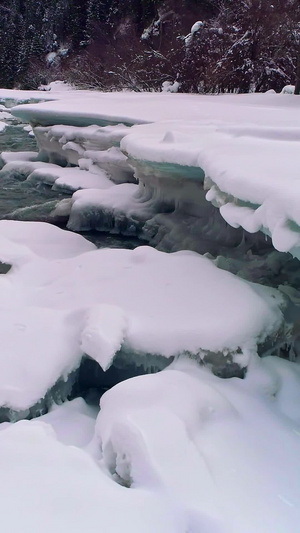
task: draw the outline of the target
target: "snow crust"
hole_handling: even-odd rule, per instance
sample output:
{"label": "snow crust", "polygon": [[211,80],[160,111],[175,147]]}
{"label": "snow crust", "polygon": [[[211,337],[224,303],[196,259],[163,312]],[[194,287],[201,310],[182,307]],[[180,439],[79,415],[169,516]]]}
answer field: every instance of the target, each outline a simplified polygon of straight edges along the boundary
{"label": "snow crust", "polygon": [[[66,101],[66,94],[53,93],[53,100],[36,104],[19,105],[12,109],[12,113],[19,118],[44,126],[59,124],[86,126],[92,123],[101,125],[122,123],[128,125],[150,123],[165,120],[198,120],[202,122],[218,121],[228,123],[242,123],[289,126],[298,126],[297,115],[298,106],[292,95],[262,94],[251,94],[207,96],[188,94],[175,94],[170,98],[170,94],[158,93],[140,93],[126,92],[104,93],[93,91],[70,91]],[[12,91],[10,95],[18,97],[18,91]],[[50,99],[49,93],[45,92],[42,96],[47,95]],[[36,92],[37,96],[41,97],[41,93]]]}

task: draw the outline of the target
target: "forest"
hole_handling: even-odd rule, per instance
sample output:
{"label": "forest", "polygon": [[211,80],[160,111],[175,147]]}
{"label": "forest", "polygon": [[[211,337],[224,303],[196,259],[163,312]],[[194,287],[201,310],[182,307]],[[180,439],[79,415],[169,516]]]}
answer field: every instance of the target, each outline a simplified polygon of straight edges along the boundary
{"label": "forest", "polygon": [[232,92],[262,92],[272,89],[278,92],[286,85],[295,84],[298,93],[300,61],[296,61],[300,55],[300,0],[123,0],[47,0],[0,0],[0,35],[1,43],[0,66],[0,86],[10,88],[32,89],[60,78],[80,88],[94,88],[104,90],[130,89],[136,91],[147,91],[160,90],[163,85],[172,91],[205,93]]}

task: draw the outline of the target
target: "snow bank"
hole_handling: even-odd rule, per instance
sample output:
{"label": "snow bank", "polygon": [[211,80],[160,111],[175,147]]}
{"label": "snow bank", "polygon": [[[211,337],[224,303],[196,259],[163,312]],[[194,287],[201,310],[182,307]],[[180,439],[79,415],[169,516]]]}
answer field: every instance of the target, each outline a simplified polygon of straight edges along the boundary
{"label": "snow bank", "polygon": [[[189,531],[218,531],[260,533],[271,532],[284,533],[297,530],[300,518],[299,461],[299,415],[297,424],[282,414],[282,406],[289,412],[294,411],[293,402],[297,401],[300,382],[298,365],[272,357],[265,360],[253,359],[245,381],[237,380],[221,380],[201,369],[191,361],[180,361],[158,374],[138,377],[119,384],[105,394],[101,400],[101,408],[96,427],[96,441],[101,450],[103,462],[113,479],[135,489],[143,487],[171,496],[193,521]],[[200,522],[204,514],[208,522],[206,527]]]}
{"label": "snow bank", "polygon": [[106,476],[88,454],[73,446],[66,446],[56,441],[53,432],[48,425],[40,422],[20,422],[0,432],[1,504],[3,530],[12,533],[31,533],[35,532],[52,533],[56,531],[72,531],[76,533],[86,531],[93,533],[99,532],[99,528],[108,533],[123,531],[138,533],[166,532],[183,533],[187,526],[185,518],[176,508],[173,502],[160,495],[141,489],[130,491],[117,485]]}
{"label": "snow bank", "polygon": [[209,191],[206,198],[222,209],[220,211],[224,219],[234,227],[242,227],[252,233],[262,230],[271,235],[275,248],[282,252],[291,251],[297,255],[300,244],[300,220],[298,206],[298,199],[300,159],[298,147],[300,132],[299,127],[268,127],[244,125],[206,126],[192,122],[173,122],[175,121],[131,128],[131,132],[122,141],[122,149],[133,158],[139,160],[139,165],[147,166],[149,161],[161,164],[167,163],[181,166],[198,167],[204,171],[206,177],[205,186]]}
{"label": "snow bank", "polygon": [[105,369],[110,367],[121,348],[131,361],[136,356],[137,364],[148,366],[158,356],[168,358],[188,353],[199,362],[208,365],[219,375],[242,375],[257,347],[283,334],[285,299],[277,291],[250,284],[218,268],[209,260],[191,252],[166,254],[147,247],[140,247],[135,250],[99,249],[79,236],[42,223],[26,223],[0,221],[1,247],[0,260],[13,265],[12,269],[0,279],[2,296],[1,309],[0,405],[19,411],[28,409],[44,396],[60,380],[66,380],[78,366],[84,352],[95,360]]}
{"label": "snow bank", "polygon": [[[5,276],[1,276],[0,332],[1,342],[0,373],[0,419],[16,419],[16,412],[20,412],[19,416],[24,417],[35,414],[31,407],[43,412],[56,396],[57,400],[63,400],[70,392],[73,384],[71,374],[78,368],[82,355],[80,344],[80,330],[84,315],[73,311],[52,309],[48,307],[31,305],[28,301],[26,286],[18,282],[22,268],[37,263],[40,269],[49,258],[60,260],[94,249],[93,245],[78,235],[65,232],[53,226],[42,223],[25,223],[9,221],[0,221],[1,261],[12,264],[13,268]],[[44,398],[44,404],[37,405]]]}
{"label": "snow bank", "polygon": [[40,149],[40,158],[53,163],[77,165],[84,170],[88,170],[95,174],[103,174],[103,170],[108,173],[114,182],[119,183],[126,181],[133,181],[132,170],[127,161],[127,157],[120,151],[119,146],[121,140],[130,129],[122,124],[114,126],[107,126],[101,127],[97,126],[77,127],[64,125],[48,127],[37,127],[33,129]]}
{"label": "snow bank", "polygon": [[[235,123],[267,124],[272,125],[281,124],[281,126],[298,126],[297,111],[297,104],[292,95],[260,94],[205,96],[189,94],[173,94],[171,98],[169,94],[159,93],[144,93],[126,92],[104,93],[93,91],[68,92],[68,100],[65,94],[61,96],[57,93],[56,100],[43,103],[16,106],[12,111],[15,116],[32,123],[47,126],[57,124],[84,126],[95,124],[101,125],[122,123],[127,125],[149,123],[165,120],[198,120],[205,123],[213,121]],[[37,93],[40,98],[42,93]]]}
{"label": "snow bank", "polygon": [[[251,232],[263,231],[272,236],[274,246],[281,251],[291,251],[294,255],[299,256],[298,182],[299,158],[298,141],[300,137],[299,122],[299,107],[293,95],[262,94],[207,96],[176,94],[172,95],[145,93],[91,93],[89,99],[83,98],[83,94],[79,91],[67,101],[60,98],[56,101],[18,106],[12,110],[14,114],[35,124],[45,124],[48,128],[36,128],[36,134],[40,139],[41,146],[49,153],[51,141],[54,152],[67,160],[93,172],[98,165],[114,175],[119,167],[121,178],[116,177],[116,182],[132,179],[132,173],[125,158],[123,162],[125,166],[121,170],[121,153],[116,157],[113,166],[107,167],[110,154],[103,152],[119,142],[139,178],[142,173],[137,167],[144,168],[144,174],[150,179],[149,163],[166,164],[178,166],[176,176],[186,174],[186,167],[198,168],[206,177],[206,187],[213,190],[206,197],[220,208],[226,221],[234,227],[241,227]],[[111,130],[90,126],[91,122],[98,125],[115,124]],[[155,187],[159,196],[164,186],[163,179],[159,179]],[[71,126],[52,126],[60,122]],[[138,124],[130,129],[125,126],[129,124]],[[80,135],[86,136],[86,141],[80,139]],[[74,128],[75,125],[88,127]],[[97,147],[90,146],[96,142]]]}

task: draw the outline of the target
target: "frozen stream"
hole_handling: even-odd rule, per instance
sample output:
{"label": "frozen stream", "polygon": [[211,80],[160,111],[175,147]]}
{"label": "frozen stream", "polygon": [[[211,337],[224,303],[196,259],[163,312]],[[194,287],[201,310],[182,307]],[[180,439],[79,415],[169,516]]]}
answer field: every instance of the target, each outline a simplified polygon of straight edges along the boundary
{"label": "frozen stream", "polygon": [[[181,159],[167,164],[132,155],[130,163],[120,137],[130,135],[125,126],[72,126],[74,113],[52,128],[46,116],[41,127],[30,117],[40,148],[40,162],[34,139],[1,107],[2,119],[10,123],[0,134],[0,148],[6,167],[0,174],[0,260],[6,269],[0,277],[0,507],[3,533],[83,533],[257,533],[294,533],[299,530],[300,516],[300,366],[300,263],[288,253],[278,252],[264,234],[229,227],[214,204],[208,202],[198,168],[185,167]],[[149,95],[106,95],[113,119],[117,111],[115,100],[121,99],[119,112],[128,111],[125,100],[131,100],[135,114],[139,102],[142,121]],[[169,133],[153,148],[172,153],[175,142],[190,151],[190,137]],[[61,104],[63,115],[70,105],[83,112],[72,92]],[[184,112],[199,104],[196,95],[181,95],[186,101]],[[156,112],[159,119],[167,104],[172,115],[173,97]],[[90,107],[94,95],[84,93],[84,98]],[[151,246],[137,246],[142,235]],[[95,97],[95,113],[104,109]],[[86,123],[94,116],[86,114]]]}
{"label": "frozen stream", "polygon": [[[51,214],[58,201],[64,198],[69,198],[72,194],[65,191],[52,190],[50,186],[42,183],[38,184],[34,184],[26,181],[17,171],[3,174],[0,178],[0,220],[4,219],[36,221],[50,222],[63,227],[59,220],[53,218]],[[0,152],[39,151],[34,137],[30,136],[24,129],[24,124],[8,125],[4,131],[0,132]],[[85,232],[84,236],[93,242],[97,247],[122,248],[133,249],[142,243],[137,239],[124,237],[119,235],[115,236],[92,231],[90,232]]]}

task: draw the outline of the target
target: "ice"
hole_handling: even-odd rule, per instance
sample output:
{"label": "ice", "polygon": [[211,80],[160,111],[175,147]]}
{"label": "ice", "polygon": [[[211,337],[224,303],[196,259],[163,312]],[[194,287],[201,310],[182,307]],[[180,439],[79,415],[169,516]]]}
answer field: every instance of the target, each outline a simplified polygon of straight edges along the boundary
{"label": "ice", "polygon": [[161,123],[134,128],[122,141],[122,148],[133,158],[160,163],[166,162],[179,165],[199,166],[205,173],[206,178],[205,185],[209,191],[206,198],[222,209],[221,213],[225,220],[234,227],[241,226],[249,232],[266,231],[272,238],[274,247],[280,251],[290,251],[297,256],[300,243],[300,220],[298,212],[298,173],[300,161],[297,141],[300,137],[300,129],[295,127],[230,126],[206,126],[187,122]]}
{"label": "ice", "polygon": [[139,185],[123,184],[106,191],[79,191],[73,197],[71,202],[62,201],[54,211],[55,216],[62,213],[69,216],[68,227],[73,230],[78,231],[93,229],[126,235],[136,236],[163,251],[176,251],[182,249],[189,249],[204,253],[209,252],[213,254],[222,253],[223,250],[239,245],[243,240],[243,231],[229,228],[217,211],[205,198],[200,170],[186,167],[182,172],[183,178],[174,166],[155,166],[131,161],[131,165],[135,167],[135,175],[139,181]]}
{"label": "ice", "polygon": [[[59,94],[55,101],[16,107],[12,113],[36,124],[48,123],[46,127],[35,128],[41,146],[49,155],[52,141],[52,158],[60,156],[63,160],[80,165],[82,169],[97,172],[97,168],[103,168],[115,177],[116,182],[132,180],[131,165],[134,169],[136,178],[157,197],[162,198],[166,193],[166,185],[163,180],[162,165],[177,166],[176,176],[184,178],[188,168],[199,168],[199,177],[205,174],[205,187],[214,191],[207,196],[221,211],[227,222],[252,232],[263,231],[272,237],[274,246],[281,251],[291,251],[295,256],[299,256],[299,219],[297,206],[298,190],[297,180],[299,163],[299,155],[296,142],[299,138],[299,122],[297,100],[291,95],[264,94],[207,96],[175,94],[171,97],[165,94],[95,93],[87,100],[79,90],[76,94],[72,92],[68,103]],[[177,233],[176,223],[173,232],[169,230],[168,243],[160,245],[164,250],[176,249],[176,243],[171,236]],[[194,243],[188,247],[197,248],[196,240],[191,233],[184,239]],[[162,232],[170,224],[163,217]],[[152,233],[157,223],[153,223],[145,235]],[[119,142],[125,155],[121,155],[116,147]],[[164,213],[157,202],[156,214]],[[97,125],[110,124],[111,131]],[[64,126],[48,125],[64,121]],[[245,208],[254,209],[253,218],[250,214]],[[84,127],[88,120],[96,125]],[[140,201],[141,217],[144,206]],[[114,161],[108,161],[113,152]],[[137,124],[131,128],[125,126],[129,124]],[[155,184],[152,176],[158,177]]]}
{"label": "ice", "polygon": [[1,167],[2,167],[8,163],[15,162],[19,160],[24,161],[36,161],[38,156],[38,152],[29,151],[27,152],[1,152],[0,161],[0,163]]}
{"label": "ice", "polygon": [[[134,184],[121,184],[107,190],[93,190],[79,191],[73,195],[71,205],[70,217],[68,223],[68,228],[77,231],[94,229],[103,230],[109,230],[115,228],[115,232],[126,233],[125,227],[130,227],[130,220],[128,224],[130,213],[138,203],[138,199],[135,198],[138,191],[138,186]],[[118,225],[124,226],[124,231],[118,230]],[[130,234],[129,228],[126,234]],[[58,204],[58,210],[61,208]]]}
{"label": "ice", "polygon": [[[299,426],[282,414],[282,403],[289,413],[293,394],[299,387],[299,369],[296,364],[272,357],[265,360],[253,359],[245,381],[233,379],[224,381],[197,367],[192,361],[182,360],[156,375],[136,377],[118,385],[103,395],[96,430],[96,439],[102,455],[102,460],[113,478],[123,484],[136,488],[146,487],[153,490],[170,494],[191,517],[204,514],[222,531],[239,532],[270,532],[283,533],[296,530],[299,522],[300,496],[298,479],[299,475]],[[284,396],[284,390],[288,391],[292,387],[290,397]],[[202,531],[199,522],[194,532]]]}
{"label": "ice", "polygon": [[9,241],[8,251],[13,248],[13,244],[16,244],[16,249],[21,248],[20,254],[25,254],[30,252],[42,258],[59,259],[77,256],[81,253],[97,249],[94,245],[79,235],[64,231],[59,228],[49,224],[41,222],[30,222],[8,221],[2,220],[0,223],[0,236]]}
{"label": "ice", "polygon": [[[299,107],[293,95],[272,93],[262,94],[208,96],[175,94],[171,96],[166,94],[94,93],[87,99],[83,91],[71,92],[68,101],[57,92],[55,101],[18,106],[13,109],[14,114],[39,126],[35,130],[43,154],[50,161],[80,165],[81,169],[97,173],[101,169],[106,170],[116,182],[132,181],[132,166],[136,177],[148,189],[147,194],[160,199],[172,190],[163,179],[163,165],[177,167],[173,177],[191,180],[191,173],[185,169],[199,169],[199,180],[205,176],[205,187],[214,191],[206,197],[218,207],[228,223],[252,232],[262,231],[271,236],[275,247],[280,251],[289,251],[298,257],[300,246],[300,222],[298,214],[298,179],[299,155],[296,142],[299,138]],[[175,236],[182,221],[160,216],[145,232],[145,237],[151,234],[161,248],[167,250],[178,249]],[[188,232],[184,240],[189,243],[189,247],[198,250],[197,241],[192,231]],[[165,214],[165,206],[156,202],[154,215]],[[142,194],[139,208],[142,219],[146,195]],[[159,225],[164,234],[169,233],[163,240],[159,236]],[[173,189],[178,189],[179,184],[173,178]],[[196,216],[191,212],[185,208],[185,215]],[[123,155],[118,149],[120,142]],[[203,204],[198,199],[199,209]],[[252,213],[245,208],[253,209]]]}
{"label": "ice", "polygon": [[42,182],[51,185],[53,189],[63,189],[69,191],[75,191],[81,189],[104,189],[109,188],[114,185],[109,179],[104,171],[96,174],[73,167],[69,168],[62,168],[57,165],[55,169],[54,167],[38,168],[29,175],[27,179],[30,182]]}
{"label": "ice", "polygon": [[[270,233],[276,248],[299,255],[298,170],[299,108],[296,96],[285,94],[208,96],[169,94],[87,94],[70,90],[65,97],[52,90],[53,102],[25,106],[13,111],[30,120],[39,139],[41,163],[9,160],[8,165],[31,178],[52,182],[57,178],[69,186],[88,186],[60,204],[56,210],[69,216],[70,229],[96,229],[142,236],[155,245],[171,251],[180,246],[219,256],[213,260],[188,251],[166,254],[145,246],[132,250],[97,249],[81,237],[45,224],[0,222],[0,260],[6,273],[0,276],[0,416],[2,421],[42,415],[41,421],[0,425],[0,460],[4,530],[12,533],[56,530],[161,533],[284,533],[298,531],[300,515],[299,392],[299,267],[281,253],[263,248],[261,238],[251,241],[245,231]],[[272,278],[274,285],[288,281],[279,291],[243,280],[221,269],[226,268],[252,279]],[[72,394],[81,394],[91,402],[112,386],[102,397],[94,437],[93,430],[97,408],[91,408],[80,398],[57,406]],[[113,175],[116,182],[132,180],[133,171],[138,184],[123,183],[95,189],[103,170]],[[249,249],[249,242],[258,244],[258,256]],[[50,165],[47,161],[76,167]],[[296,362],[279,359],[277,353]]]}
{"label": "ice", "polygon": [[39,169],[48,169],[52,168],[55,169],[56,165],[40,161],[35,161],[29,160],[25,155],[25,160],[20,160],[17,156],[16,160],[11,161],[5,164],[1,170],[0,175],[4,176],[11,175],[20,179],[26,179],[34,170]]}
{"label": "ice", "polygon": [[98,174],[100,168],[108,172],[113,181],[118,184],[126,182],[135,182],[133,175],[133,171],[128,161],[128,158],[123,154],[119,148],[112,146],[111,148],[102,151],[92,150],[88,150],[84,153],[84,157],[79,159],[78,163],[81,168],[86,168]]}
{"label": "ice", "polygon": [[[105,157],[106,150],[119,145],[120,141],[127,132],[129,128],[119,123],[118,125],[101,127],[94,125],[90,125],[86,127],[77,127],[65,125],[61,125],[45,127],[35,127],[33,131],[35,135],[43,157],[52,162],[52,158],[60,158],[68,163],[78,165],[79,158],[90,158],[84,154],[89,151],[97,152],[100,155],[99,151],[102,151]],[[119,154],[118,161],[122,158],[123,167],[126,160],[125,155]],[[112,152],[109,157],[112,159]]]}
{"label": "ice", "polygon": [[[263,289],[259,292],[257,288],[215,267],[211,261],[191,252],[180,252],[169,255],[144,246],[134,250],[97,250],[55,263],[41,267],[39,262],[27,264],[19,275],[20,283],[25,284],[29,292],[28,301],[32,305],[40,305],[56,309],[87,309],[96,304],[116,305],[122,309],[129,322],[124,343],[133,350],[170,357],[186,350],[202,358],[201,350],[217,352],[226,348],[237,361],[247,364],[247,355],[255,346],[255,342],[264,342],[269,335],[273,335],[282,325],[283,318],[280,308],[286,305],[280,294],[269,289]],[[244,357],[234,353],[239,347],[245,350]],[[218,328],[218,338],[214,333]],[[241,304],[247,301],[247,307]]]}

